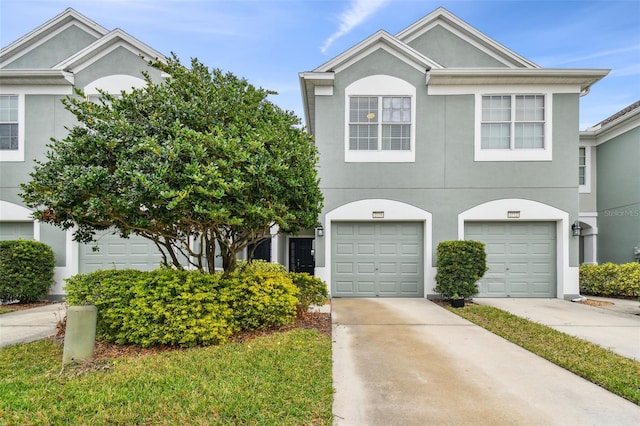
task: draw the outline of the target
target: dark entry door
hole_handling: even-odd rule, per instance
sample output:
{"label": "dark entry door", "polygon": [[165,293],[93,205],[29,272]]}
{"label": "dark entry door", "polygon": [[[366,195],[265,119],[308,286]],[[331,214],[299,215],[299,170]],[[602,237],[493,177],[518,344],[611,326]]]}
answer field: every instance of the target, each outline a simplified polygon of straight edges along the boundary
{"label": "dark entry door", "polygon": [[315,263],[312,250],[313,246],[313,238],[291,238],[289,241],[289,270],[292,272],[306,272],[313,276],[314,273]]}

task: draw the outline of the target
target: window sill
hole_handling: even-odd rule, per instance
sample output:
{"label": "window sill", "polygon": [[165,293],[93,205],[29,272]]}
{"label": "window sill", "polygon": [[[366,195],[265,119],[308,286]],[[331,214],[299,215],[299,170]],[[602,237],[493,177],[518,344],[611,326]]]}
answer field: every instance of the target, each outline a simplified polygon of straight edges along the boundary
{"label": "window sill", "polygon": [[415,151],[351,151],[349,150],[345,152],[345,162],[360,162],[383,163],[411,163],[415,162]]}

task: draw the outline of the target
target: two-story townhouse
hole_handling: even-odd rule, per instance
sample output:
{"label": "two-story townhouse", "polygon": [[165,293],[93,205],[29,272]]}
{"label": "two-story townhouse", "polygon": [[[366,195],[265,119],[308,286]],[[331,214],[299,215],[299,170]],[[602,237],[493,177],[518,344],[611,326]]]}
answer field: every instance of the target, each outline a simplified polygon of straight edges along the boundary
{"label": "two-story townhouse", "polygon": [[621,263],[640,261],[640,100],[608,118],[580,133],[579,161],[580,221],[581,228],[580,247],[580,263],[602,263],[606,262]]}
{"label": "two-story townhouse", "polygon": [[542,68],[485,35],[441,7],[394,36],[381,30],[312,71],[299,73],[308,130],[314,135],[320,154],[319,168],[325,204],[315,242],[316,274],[329,282],[332,297],[426,297],[434,295],[436,246],[442,240],[473,239],[485,242],[490,270],[480,282],[480,297],[547,297],[572,298],[578,295],[579,239],[574,229],[579,217],[578,181],[575,169],[578,163],[578,120],[579,98],[609,70]]}
{"label": "two-story townhouse", "polygon": [[20,184],[27,181],[35,160],[44,160],[50,138],[62,139],[76,120],[62,105],[61,99],[73,93],[74,88],[82,89],[87,96],[98,96],[98,88],[116,94],[133,87],[140,87],[145,84],[141,72],[147,70],[156,82],[162,78],[159,71],[148,66],[148,61],[155,58],[162,59],[163,55],[118,28],[110,31],[72,9],[68,9],[14,42],[0,50],[0,239],[34,239],[49,244],[54,250],[56,258],[55,276],[56,284],[50,292],[53,297],[63,295],[63,279],[79,272],[86,272],[101,268],[132,267],[147,269],[157,267],[160,258],[153,245],[140,238],[123,240],[107,232],[100,236],[97,244],[100,250],[95,252],[92,245],[78,244],[72,241],[72,233],[33,220],[30,210],[23,203],[20,197]]}

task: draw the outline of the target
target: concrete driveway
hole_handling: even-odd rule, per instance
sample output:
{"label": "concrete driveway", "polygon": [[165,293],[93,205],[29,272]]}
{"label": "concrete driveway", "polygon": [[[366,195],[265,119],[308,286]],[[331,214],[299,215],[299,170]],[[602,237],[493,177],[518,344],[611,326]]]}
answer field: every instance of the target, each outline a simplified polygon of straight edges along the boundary
{"label": "concrete driveway", "polygon": [[640,419],[640,407],[609,392],[453,314],[425,299],[332,299],[333,340],[333,377],[335,390],[333,411],[336,425],[504,425],[636,425]]}

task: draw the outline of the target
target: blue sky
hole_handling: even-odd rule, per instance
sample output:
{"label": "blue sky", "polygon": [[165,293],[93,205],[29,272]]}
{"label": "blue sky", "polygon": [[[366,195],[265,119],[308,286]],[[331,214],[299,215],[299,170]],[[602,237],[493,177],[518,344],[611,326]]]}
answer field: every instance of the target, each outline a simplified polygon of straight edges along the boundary
{"label": "blue sky", "polygon": [[120,28],[166,55],[174,51],[185,65],[194,56],[210,67],[216,67],[246,78],[252,83],[279,92],[272,101],[304,118],[297,72],[312,70],[380,29],[396,34],[441,5],[477,29],[510,49],[543,67],[558,68],[605,68],[613,71],[592,88],[591,93],[581,99],[580,130],[593,125],[640,99],[640,0],[608,1],[568,0],[540,1],[503,0],[499,1],[351,0],[8,0],[0,0],[0,45],[4,47],[70,6],[108,29]]}

